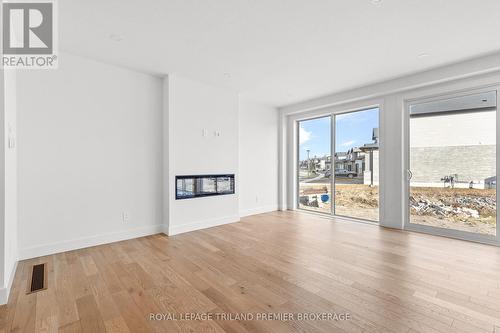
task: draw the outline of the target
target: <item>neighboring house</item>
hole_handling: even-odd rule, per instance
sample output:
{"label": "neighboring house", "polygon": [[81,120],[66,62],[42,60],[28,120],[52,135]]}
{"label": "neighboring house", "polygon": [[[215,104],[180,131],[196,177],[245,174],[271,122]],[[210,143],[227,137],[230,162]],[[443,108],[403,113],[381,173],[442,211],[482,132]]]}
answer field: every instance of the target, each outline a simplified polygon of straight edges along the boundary
{"label": "neighboring house", "polygon": [[378,128],[373,128],[372,137],[373,142],[365,144],[359,147],[354,147],[345,152],[337,152],[335,156],[335,169],[343,169],[356,172],[358,175],[363,177],[363,183],[367,185],[379,185],[379,162],[378,164],[379,157]]}
{"label": "neighboring house", "polygon": [[336,153],[336,158],[335,169],[342,169],[355,172],[360,175],[364,169],[364,161],[365,157],[363,152],[357,147],[355,147],[350,149],[346,152],[340,152]]}
{"label": "neighboring house", "polygon": [[359,148],[365,155],[365,166],[363,176],[365,185],[379,185],[379,129],[374,127],[372,134],[372,143],[365,144]]}
{"label": "neighboring house", "polygon": [[[379,155],[378,151],[379,147],[378,138],[378,128],[373,128],[372,137],[373,142],[365,144],[359,147],[354,147],[345,152],[335,152],[335,170],[343,170],[354,171],[359,177],[363,177],[363,183],[367,185],[378,185],[379,181],[378,177],[379,171],[378,159]],[[331,157],[327,156],[319,157],[315,156],[299,162],[299,168],[303,170],[308,170],[319,173],[323,173],[331,169]]]}
{"label": "neighboring house", "polygon": [[489,189],[493,189],[496,188],[496,176],[492,176],[494,177],[490,177],[486,179],[485,180],[485,188]]}
{"label": "neighboring house", "polygon": [[323,157],[318,159],[316,166],[319,171],[327,171],[331,169],[331,156],[325,156]]}
{"label": "neighboring house", "polygon": [[335,169],[347,169],[347,165],[348,163],[347,158],[348,160],[348,156],[347,152],[336,152],[335,155]]}
{"label": "neighboring house", "polygon": [[495,128],[496,120],[496,111],[489,109],[485,110],[469,110],[437,114],[430,116],[412,116],[410,126],[410,169],[412,173],[411,186],[436,187],[450,186],[451,182],[443,181],[452,177],[454,187],[490,188],[496,186],[496,132]]}
{"label": "neighboring house", "polygon": [[300,169],[306,170],[309,168],[310,171],[321,173],[325,172],[331,169],[331,157],[329,156],[318,157],[314,156],[308,160],[304,160],[300,161],[299,166]]}

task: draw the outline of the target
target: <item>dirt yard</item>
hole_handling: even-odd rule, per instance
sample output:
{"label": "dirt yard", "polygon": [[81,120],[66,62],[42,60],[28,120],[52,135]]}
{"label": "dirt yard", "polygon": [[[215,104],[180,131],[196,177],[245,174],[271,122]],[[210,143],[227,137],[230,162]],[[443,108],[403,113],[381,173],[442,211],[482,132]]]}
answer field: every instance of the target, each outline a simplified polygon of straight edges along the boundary
{"label": "dirt yard", "polygon": [[413,223],[422,224],[478,233],[495,235],[496,209],[496,191],[492,189],[423,188],[419,187],[412,187],[410,200],[411,210],[411,219]]}
{"label": "dirt yard", "polygon": [[[485,234],[495,234],[496,208],[496,190],[491,190],[411,187],[410,211],[412,223],[428,225]],[[338,215],[374,220],[378,220],[379,212],[378,187],[370,187],[366,185],[337,185],[335,189],[336,206],[334,212]],[[299,206],[305,209],[328,213],[331,211],[331,196],[328,202],[321,202],[321,195],[326,193],[331,195],[330,186],[322,184],[313,184],[303,183],[301,187],[301,197],[308,196],[308,205],[303,204]]]}
{"label": "dirt yard", "polygon": [[[378,187],[370,187],[366,185],[354,184],[344,184],[342,185],[336,185],[335,190],[336,204],[335,209],[335,213],[339,215],[364,219],[378,221],[379,212],[378,207]],[[305,209],[328,213],[331,211],[331,199],[325,203],[321,202],[320,195],[326,193],[331,194],[330,185],[318,184],[301,184],[301,196],[306,195],[309,197],[309,201],[313,205],[300,205],[300,207]],[[318,208],[313,204],[318,201]]]}

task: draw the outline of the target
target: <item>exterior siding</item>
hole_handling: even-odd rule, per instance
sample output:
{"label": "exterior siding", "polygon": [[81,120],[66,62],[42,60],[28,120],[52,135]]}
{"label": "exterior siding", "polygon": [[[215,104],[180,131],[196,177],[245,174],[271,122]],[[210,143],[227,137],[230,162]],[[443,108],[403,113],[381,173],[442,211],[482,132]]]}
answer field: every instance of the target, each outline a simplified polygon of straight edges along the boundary
{"label": "exterior siding", "polygon": [[418,183],[434,183],[437,185],[444,183],[440,180],[445,176],[458,174],[458,183],[468,184],[471,180],[476,184],[484,184],[484,180],[496,174],[496,145],[468,145],[466,146],[424,147],[412,147],[410,153],[410,168],[413,174],[412,181],[412,185],[418,185]]}
{"label": "exterior siding", "polygon": [[458,146],[487,145],[495,145],[496,141],[496,110],[488,111],[477,111],[454,113],[448,113],[413,117],[411,118],[410,139],[412,147],[435,147]]}

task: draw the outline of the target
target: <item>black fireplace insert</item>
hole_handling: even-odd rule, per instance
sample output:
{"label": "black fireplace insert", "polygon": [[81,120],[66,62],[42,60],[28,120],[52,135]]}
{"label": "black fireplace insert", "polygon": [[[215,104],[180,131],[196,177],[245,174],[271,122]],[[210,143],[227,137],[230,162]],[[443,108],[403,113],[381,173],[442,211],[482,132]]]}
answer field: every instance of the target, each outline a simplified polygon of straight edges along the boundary
{"label": "black fireplace insert", "polygon": [[210,196],[233,194],[235,193],[234,178],[234,174],[212,174],[210,175],[186,175],[176,176],[176,200]]}

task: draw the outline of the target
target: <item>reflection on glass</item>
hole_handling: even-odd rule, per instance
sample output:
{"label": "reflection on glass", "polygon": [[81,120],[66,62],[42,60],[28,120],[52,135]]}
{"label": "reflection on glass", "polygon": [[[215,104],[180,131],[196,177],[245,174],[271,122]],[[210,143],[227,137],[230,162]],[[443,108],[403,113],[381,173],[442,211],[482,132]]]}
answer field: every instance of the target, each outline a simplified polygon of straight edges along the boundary
{"label": "reflection on glass", "polygon": [[448,112],[416,114],[410,117],[410,168],[412,175],[410,183],[410,223],[490,235],[496,235],[496,107],[487,109],[465,110]]}
{"label": "reflection on glass", "polygon": [[205,178],[201,178],[197,179],[197,184],[198,192],[201,194],[207,194],[216,193],[216,178],[212,177],[203,177]]}
{"label": "reflection on glass", "polygon": [[232,179],[229,177],[217,177],[217,192],[220,193],[232,193],[233,191],[233,189],[232,184],[233,186]]}
{"label": "reflection on glass", "polygon": [[335,176],[335,214],[350,217],[378,221],[379,217],[379,131],[378,127],[379,119],[379,108],[335,115],[335,164],[334,168]]}
{"label": "reflection on glass", "polygon": [[331,116],[299,122],[299,158],[298,167],[299,189],[298,204],[299,208],[330,214],[331,210]]}
{"label": "reflection on glass", "polygon": [[187,178],[185,179],[177,179],[176,192],[176,196],[179,198],[183,198],[190,197],[194,196],[195,191],[194,186],[194,178]]}

